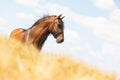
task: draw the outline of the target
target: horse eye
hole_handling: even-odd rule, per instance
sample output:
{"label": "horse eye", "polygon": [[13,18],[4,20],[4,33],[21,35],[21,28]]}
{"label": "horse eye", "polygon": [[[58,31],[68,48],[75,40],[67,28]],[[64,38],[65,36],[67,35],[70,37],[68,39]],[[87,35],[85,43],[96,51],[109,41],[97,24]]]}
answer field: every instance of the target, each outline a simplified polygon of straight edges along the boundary
{"label": "horse eye", "polygon": [[62,28],[61,24],[58,24],[58,27],[61,28]]}

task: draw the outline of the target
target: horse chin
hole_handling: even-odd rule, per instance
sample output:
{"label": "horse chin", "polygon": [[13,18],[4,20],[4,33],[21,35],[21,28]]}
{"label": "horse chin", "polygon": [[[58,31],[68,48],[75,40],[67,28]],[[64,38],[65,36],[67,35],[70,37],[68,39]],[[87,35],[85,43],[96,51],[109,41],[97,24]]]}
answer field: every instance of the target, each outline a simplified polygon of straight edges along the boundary
{"label": "horse chin", "polygon": [[63,42],[56,40],[57,41],[55,42],[59,44]]}

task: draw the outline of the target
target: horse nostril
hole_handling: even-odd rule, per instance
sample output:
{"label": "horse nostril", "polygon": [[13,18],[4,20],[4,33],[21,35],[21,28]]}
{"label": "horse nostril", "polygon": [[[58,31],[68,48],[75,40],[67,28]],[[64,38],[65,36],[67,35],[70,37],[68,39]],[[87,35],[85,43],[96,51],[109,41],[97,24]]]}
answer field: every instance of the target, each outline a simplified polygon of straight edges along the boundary
{"label": "horse nostril", "polygon": [[65,41],[63,40],[65,39],[61,39],[61,42]]}

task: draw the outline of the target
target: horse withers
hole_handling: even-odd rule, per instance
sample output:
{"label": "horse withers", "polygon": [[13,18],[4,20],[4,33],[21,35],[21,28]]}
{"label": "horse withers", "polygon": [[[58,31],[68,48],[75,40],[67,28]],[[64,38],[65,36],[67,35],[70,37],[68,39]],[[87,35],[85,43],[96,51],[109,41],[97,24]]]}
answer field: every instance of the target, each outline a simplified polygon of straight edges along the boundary
{"label": "horse withers", "polygon": [[57,16],[55,15],[49,16],[45,16],[37,21],[32,25],[33,26],[27,29],[19,28],[18,28],[12,31],[10,35],[10,38],[13,38],[23,43],[32,44],[39,50],[41,50],[42,47],[45,41],[49,35],[50,34],[52,34],[56,40],[57,43],[62,43],[64,40],[64,22],[61,20],[65,17],[61,15],[63,14],[61,14]]}

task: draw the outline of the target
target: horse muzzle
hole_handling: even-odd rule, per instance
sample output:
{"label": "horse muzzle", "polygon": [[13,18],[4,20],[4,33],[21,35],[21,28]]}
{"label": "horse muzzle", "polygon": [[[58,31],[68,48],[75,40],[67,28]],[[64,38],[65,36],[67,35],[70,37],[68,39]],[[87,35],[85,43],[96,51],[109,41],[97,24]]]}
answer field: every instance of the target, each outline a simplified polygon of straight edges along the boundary
{"label": "horse muzzle", "polygon": [[56,40],[57,43],[62,43],[64,40],[64,38],[60,37],[59,36]]}

